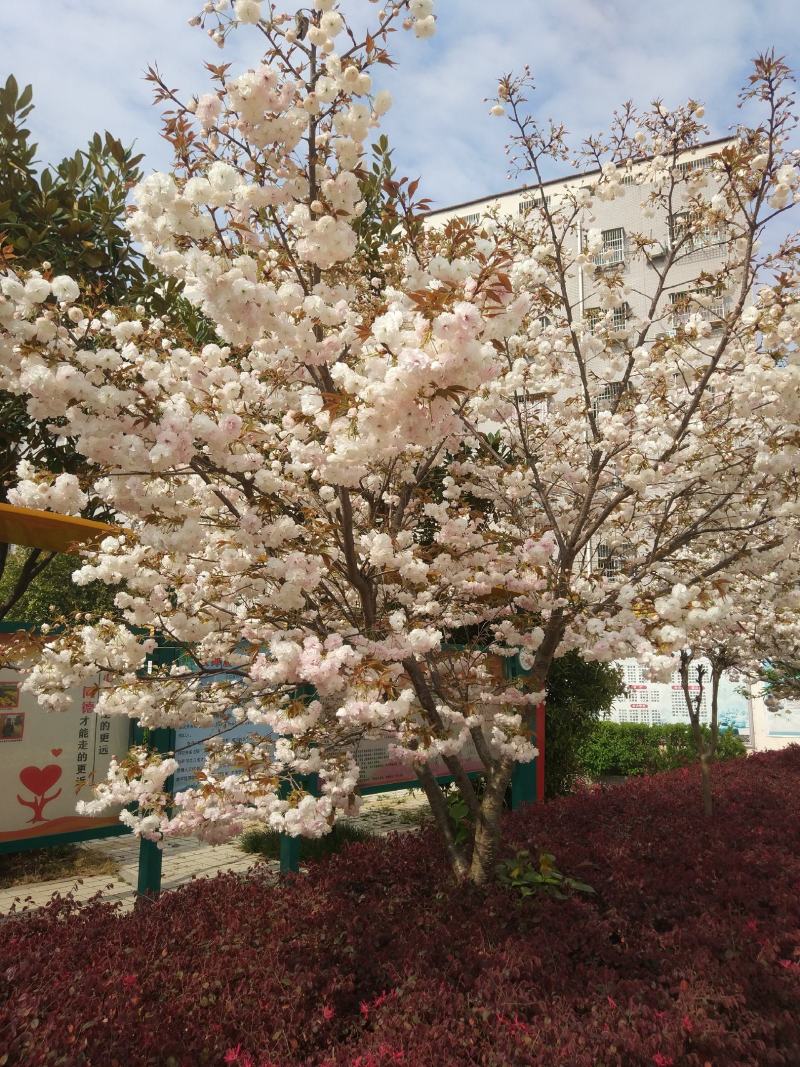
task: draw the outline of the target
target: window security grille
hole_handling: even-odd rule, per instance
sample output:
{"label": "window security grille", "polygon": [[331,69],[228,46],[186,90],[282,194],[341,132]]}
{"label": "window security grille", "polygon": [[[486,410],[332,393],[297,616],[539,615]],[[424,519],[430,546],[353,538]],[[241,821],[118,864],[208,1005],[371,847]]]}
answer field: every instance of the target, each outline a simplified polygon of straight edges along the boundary
{"label": "window security grille", "polygon": [[603,249],[592,257],[595,265],[604,266],[610,266],[623,263],[625,258],[625,231],[621,227],[602,231]]}
{"label": "window security grille", "polygon": [[600,390],[592,399],[592,411],[595,416],[602,411],[610,411],[617,399],[623,391],[623,384],[620,382],[611,382],[604,384]]}
{"label": "window security grille", "polygon": [[723,226],[707,226],[698,229],[692,225],[692,214],[688,211],[681,211],[673,214],[670,219],[670,239],[673,245],[681,241],[680,251],[683,255],[703,250],[710,252],[717,251],[721,252],[725,241],[725,232]]}
{"label": "window security grille", "polygon": [[598,571],[602,576],[612,578],[620,576],[623,570],[625,563],[633,554],[632,546],[628,541],[618,546],[614,547],[602,543],[597,546],[597,561]]}
{"label": "window security grille", "polygon": [[[629,308],[627,304],[622,305],[613,309],[611,321],[609,325],[610,329],[619,330],[624,329],[627,324],[629,316]],[[588,308],[584,313],[584,320],[588,326],[590,332],[594,333],[599,323],[603,320],[606,313],[603,309],[597,308]]]}
{"label": "window security grille", "polygon": [[476,212],[464,216],[460,216],[461,221],[465,223],[470,226],[476,225],[480,222],[481,216],[481,212]]}
{"label": "window security grille", "polygon": [[673,169],[675,173],[681,176],[685,175],[690,171],[708,170],[712,168],[716,157],[712,156],[707,156],[702,158],[686,161],[676,164]]}
{"label": "window security grille", "polygon": [[524,215],[530,210],[536,208],[540,208],[544,205],[549,205],[552,198],[548,195],[543,197],[537,196],[523,200],[519,204],[518,210],[520,215]]}
{"label": "window security grille", "polygon": [[727,310],[725,298],[723,294],[701,289],[692,289],[669,294],[671,309],[672,323],[674,329],[686,324],[691,315],[698,315],[705,320],[713,323],[717,323],[724,318]]}

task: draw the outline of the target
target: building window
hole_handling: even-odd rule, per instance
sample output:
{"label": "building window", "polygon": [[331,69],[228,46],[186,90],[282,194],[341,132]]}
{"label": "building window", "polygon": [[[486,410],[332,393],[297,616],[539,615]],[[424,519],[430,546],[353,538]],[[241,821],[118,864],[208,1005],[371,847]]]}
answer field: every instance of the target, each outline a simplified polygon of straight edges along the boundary
{"label": "building window", "polygon": [[520,215],[524,215],[534,208],[540,208],[545,205],[550,205],[551,196],[535,196],[521,201],[520,201],[518,209]]}
{"label": "building window", "polygon": [[592,399],[592,411],[595,416],[602,411],[610,411],[624,390],[623,382],[610,382],[603,384],[601,388]]}
{"label": "building window", "polygon": [[703,250],[710,252],[721,252],[725,242],[725,231],[723,226],[698,226],[696,218],[690,211],[684,210],[672,214],[670,218],[670,241],[674,245],[681,241],[681,252],[687,254]]}
{"label": "building window", "polygon": [[620,545],[613,547],[602,543],[597,546],[597,568],[602,577],[613,578],[621,576],[626,563],[633,555],[633,547],[630,542],[624,542]]}
{"label": "building window", "polygon": [[603,245],[602,250],[593,256],[594,265],[605,266],[610,266],[623,263],[625,258],[625,230],[620,227],[601,231]]}
{"label": "building window", "polygon": [[694,288],[669,294],[673,330],[686,325],[691,315],[698,315],[703,319],[717,326],[725,317],[727,309],[725,295],[715,289],[707,288]]}
{"label": "building window", "polygon": [[680,176],[684,176],[691,171],[701,171],[711,169],[714,162],[715,156],[707,156],[702,158],[682,162],[675,165],[673,169],[674,173]]}
{"label": "building window", "polygon": [[[605,323],[608,329],[619,330],[625,329],[629,319],[629,307],[626,302],[621,305],[613,309],[610,323]],[[604,309],[592,307],[585,310],[584,315],[584,321],[588,328],[590,333],[594,333],[597,327],[604,322],[605,317],[607,313]]]}
{"label": "building window", "polygon": [[471,226],[477,225],[480,221],[481,217],[481,212],[476,212],[468,215],[460,216],[459,217],[466,225]]}

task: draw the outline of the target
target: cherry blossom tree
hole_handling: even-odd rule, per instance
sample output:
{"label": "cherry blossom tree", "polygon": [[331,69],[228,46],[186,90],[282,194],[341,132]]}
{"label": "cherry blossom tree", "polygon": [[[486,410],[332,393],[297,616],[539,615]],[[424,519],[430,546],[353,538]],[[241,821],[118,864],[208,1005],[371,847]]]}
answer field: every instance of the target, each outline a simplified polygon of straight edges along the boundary
{"label": "cherry blossom tree", "polygon": [[[743,561],[740,573],[724,586],[716,603],[701,612],[692,612],[685,621],[688,644],[679,652],[679,675],[700,765],[704,815],[709,816],[714,812],[710,768],[716,757],[719,738],[719,690],[725,672],[736,670],[746,685],[759,686],[769,661],[796,662],[800,657],[800,587],[798,583],[800,560],[796,530],[783,530],[773,547]],[[705,697],[709,713],[708,731],[703,731],[702,716]]]}
{"label": "cherry blossom tree", "polygon": [[[193,20],[223,46],[233,31],[261,35],[265,56],[253,71],[213,66],[210,92],[187,100],[151,71],[175,153],[174,170],[145,178],[136,189],[128,226],[147,257],[213,324],[219,341],[199,347],[171,334],[166,322],[128,309],[88,314],[71,279],[37,272],[2,279],[2,387],[26,394],[32,418],[60,418],[89,466],[82,480],[24,468],[13,498],[23,504],[73,512],[95,497],[118,516],[119,531],[89,551],[74,581],[126,582],[113,614],[79,619],[48,644],[26,683],[53,710],[65,706],[67,688],[103,670],[98,714],[126,714],[151,727],[218,723],[233,704],[241,721],[270,726],[277,740],[214,744],[196,786],[172,799],[163,789],[176,761],[139,748],[115,764],[90,809],[138,802],[122,819],[150,838],[193,832],[220,841],[255,816],[288,834],[320,835],[358,803],[354,746],[364,738],[384,737],[414,771],[430,803],[456,877],[484,884],[492,875],[500,840],[502,802],[516,763],[532,760],[531,721],[554,657],[573,648],[598,661],[633,655],[662,670],[688,641],[687,614],[710,610],[721,582],[734,581],[743,561],[775,544],[778,509],[791,527],[798,407],[788,392],[800,323],[794,246],[789,242],[770,255],[756,248],[764,225],[797,198],[798,176],[783,141],[792,119],[785,67],[764,59],[753,84],[769,114],[762,127],[741,130],[710,176],[682,175],[673,164],[704,133],[699,106],[620,115],[608,141],[592,140],[582,153],[602,166],[591,187],[519,220],[426,226],[416,184],[380,176],[381,198],[366,163],[366,144],[392,100],[373,88],[374,68],[389,65],[389,33],[401,27],[424,39],[436,29],[430,0],[391,0],[358,36],[331,0],[290,16],[256,0],[220,1]],[[708,294],[691,294],[688,316],[673,335],[663,331],[663,302],[681,239],[659,263],[645,234],[634,251],[653,262],[660,283],[648,316],[615,330],[610,313],[625,297],[621,272],[591,270],[596,234],[571,259],[567,249],[579,212],[619,194],[626,171],[648,185],[654,214],[690,199],[689,231],[712,218],[730,228],[727,254],[708,286],[729,285],[736,296],[718,325],[707,320]],[[513,147],[539,183],[543,158],[567,159],[564,130],[541,131],[522,114],[524,80],[506,78],[494,109],[509,110],[517,126]],[[431,766],[443,759],[471,815],[472,838],[457,837]],[[606,316],[591,329],[575,307],[570,280],[578,266],[590,273]],[[141,636],[149,627],[184,651],[180,662],[143,670],[156,639]],[[467,754],[481,761],[487,784],[480,796],[464,770]],[[509,681],[496,664],[518,655],[529,678]],[[609,381],[619,385],[605,410],[596,395]],[[601,542],[620,566],[596,567]],[[303,784],[310,772],[319,776],[319,796]]]}

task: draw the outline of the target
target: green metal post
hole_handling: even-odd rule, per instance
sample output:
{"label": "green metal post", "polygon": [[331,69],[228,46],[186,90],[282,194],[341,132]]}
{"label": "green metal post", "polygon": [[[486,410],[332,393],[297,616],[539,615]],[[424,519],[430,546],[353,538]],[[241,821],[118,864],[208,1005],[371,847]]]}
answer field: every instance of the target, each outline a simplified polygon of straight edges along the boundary
{"label": "green metal post", "polygon": [[[537,802],[537,778],[540,771],[539,760],[535,760],[528,763],[520,763],[516,764],[512,773],[511,786],[511,810],[517,810],[522,807]],[[520,664],[517,654],[513,658],[504,660],[505,676],[511,680],[523,676],[527,673]]]}
{"label": "green metal post", "polygon": [[136,906],[138,907],[143,899],[154,899],[159,895],[161,886],[163,852],[155,842],[141,838],[140,840]]}
{"label": "green metal post", "polygon": [[300,868],[300,838],[284,834],[280,834],[280,874],[282,875],[298,873]]}
{"label": "green metal post", "polygon": [[[280,832],[279,837],[279,868],[281,876],[299,873],[300,863],[300,839]],[[290,793],[290,785],[288,781],[283,781],[280,786],[279,794],[283,799]]]}
{"label": "green metal post", "polygon": [[[140,839],[136,907],[145,899],[153,900],[159,895],[161,888],[163,853],[156,843],[142,838]],[[150,730],[146,729],[137,730],[138,735],[137,743],[147,745],[159,753],[172,752],[175,744],[175,731],[167,728]],[[172,789],[173,779],[169,778],[164,786],[168,792]]]}
{"label": "green metal post", "polygon": [[528,763],[517,764],[512,772],[511,789],[511,809],[516,810],[522,807],[536,802],[536,796],[537,760]]}
{"label": "green metal post", "polygon": [[[300,865],[301,838],[283,834],[279,834],[279,843],[280,871],[281,875],[299,873]],[[311,774],[304,779],[303,785],[312,796],[319,796],[319,775]],[[288,790],[288,782],[280,788],[284,796]]]}
{"label": "green metal post", "polygon": [[[294,837],[280,833],[279,838],[279,867],[281,875],[299,873],[301,841],[300,837]],[[307,683],[297,686],[294,694],[296,699],[314,699],[316,695],[314,687]],[[306,789],[313,795],[318,795],[319,786],[318,776],[314,774],[307,777],[304,783]],[[280,797],[285,798],[290,791],[289,782],[283,782],[280,788]]]}

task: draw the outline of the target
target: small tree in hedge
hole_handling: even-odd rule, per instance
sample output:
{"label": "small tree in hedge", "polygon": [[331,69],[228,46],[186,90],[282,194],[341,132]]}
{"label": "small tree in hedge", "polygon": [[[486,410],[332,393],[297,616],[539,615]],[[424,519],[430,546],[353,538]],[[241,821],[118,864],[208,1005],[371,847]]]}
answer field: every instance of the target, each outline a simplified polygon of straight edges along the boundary
{"label": "small tree in hedge", "polygon": [[612,665],[582,660],[575,650],[554,660],[547,682],[546,697],[546,735],[545,792],[548,797],[569,792],[575,780],[583,770],[580,754],[582,745],[593,735],[601,715],[609,711],[617,698],[623,695],[625,688],[620,670]]}
{"label": "small tree in hedge", "polygon": [[[710,768],[716,757],[719,737],[719,727],[718,708],[719,688],[724,672],[733,665],[721,650],[711,654],[708,668],[704,662],[693,662],[692,652],[685,650],[680,653],[679,670],[682,690],[696,747],[701,773],[702,797],[704,814],[709,818],[713,812]],[[710,725],[707,731],[703,731],[701,711],[707,687],[710,694]]]}
{"label": "small tree in hedge", "polygon": [[[800,661],[800,584],[800,548],[795,531],[775,518],[772,523],[773,541],[756,558],[742,560],[735,581],[724,584],[719,595],[691,614],[687,628],[691,640],[679,655],[679,675],[700,765],[704,814],[709,817],[713,812],[710,766],[716,759],[719,741],[719,688],[725,672],[736,668],[752,684],[760,681],[771,658],[787,664]],[[791,668],[772,683],[786,693],[792,691]],[[708,708],[708,730],[702,730],[704,701]]]}

